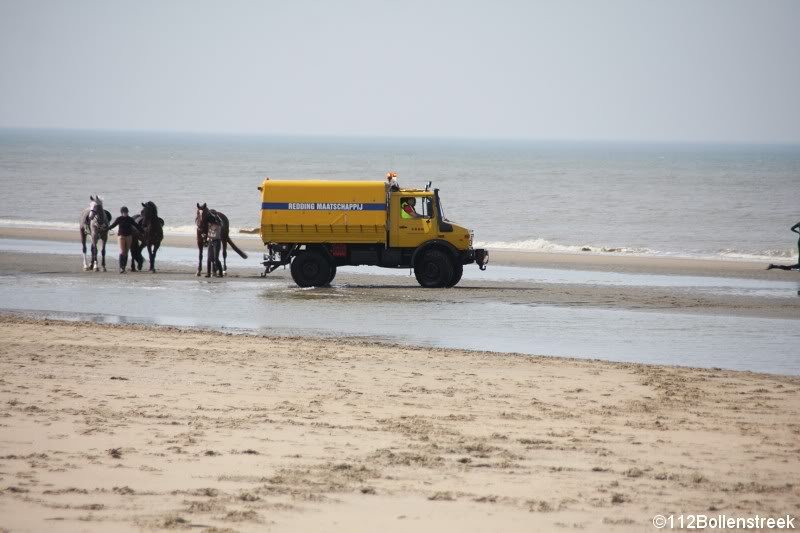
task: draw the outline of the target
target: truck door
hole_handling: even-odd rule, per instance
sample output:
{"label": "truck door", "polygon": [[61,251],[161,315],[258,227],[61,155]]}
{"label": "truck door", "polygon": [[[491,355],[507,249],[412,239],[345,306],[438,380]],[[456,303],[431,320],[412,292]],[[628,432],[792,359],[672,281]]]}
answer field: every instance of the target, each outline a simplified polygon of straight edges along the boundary
{"label": "truck door", "polygon": [[413,193],[400,191],[392,194],[391,204],[392,221],[391,225],[392,231],[390,235],[390,247],[414,248],[434,237],[436,227],[432,202],[432,195],[423,193]]}

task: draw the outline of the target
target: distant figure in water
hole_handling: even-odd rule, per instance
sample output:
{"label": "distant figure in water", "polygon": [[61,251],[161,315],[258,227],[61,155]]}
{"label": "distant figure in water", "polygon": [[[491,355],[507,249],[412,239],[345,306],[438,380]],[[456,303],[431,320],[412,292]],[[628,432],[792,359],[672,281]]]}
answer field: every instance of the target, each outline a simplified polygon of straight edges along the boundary
{"label": "distant figure in water", "polygon": [[785,270],[800,270],[800,222],[799,222],[790,228],[792,232],[798,233],[799,236],[798,241],[798,263],[794,265],[783,265],[769,264],[767,270],[773,269],[775,268]]}

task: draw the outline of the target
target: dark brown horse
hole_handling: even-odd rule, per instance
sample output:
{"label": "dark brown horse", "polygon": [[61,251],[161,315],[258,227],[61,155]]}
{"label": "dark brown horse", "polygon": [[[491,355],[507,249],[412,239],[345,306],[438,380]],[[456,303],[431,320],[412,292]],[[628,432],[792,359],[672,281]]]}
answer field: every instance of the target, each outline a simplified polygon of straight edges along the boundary
{"label": "dark brown horse", "polygon": [[201,205],[197,202],[196,221],[196,234],[199,253],[197,276],[200,276],[202,272],[203,254],[203,249],[206,244],[210,215],[215,215],[221,222],[222,237],[223,275],[227,272],[226,260],[227,256],[227,246],[230,245],[233,250],[244,259],[247,259],[247,254],[241,250],[234,244],[229,235],[229,221],[226,215],[218,211],[214,210],[208,208],[206,203]]}
{"label": "dark brown horse", "polygon": [[144,260],[142,250],[146,247],[149,257],[149,272],[155,272],[155,260],[157,252],[163,239],[163,230],[164,220],[158,216],[158,210],[156,204],[149,200],[147,203],[142,203],[142,209],[140,214],[135,216],[134,220],[142,226],[143,232],[134,236],[131,248],[132,262],[132,270],[135,271],[138,263],[138,270],[141,271],[143,266]]}

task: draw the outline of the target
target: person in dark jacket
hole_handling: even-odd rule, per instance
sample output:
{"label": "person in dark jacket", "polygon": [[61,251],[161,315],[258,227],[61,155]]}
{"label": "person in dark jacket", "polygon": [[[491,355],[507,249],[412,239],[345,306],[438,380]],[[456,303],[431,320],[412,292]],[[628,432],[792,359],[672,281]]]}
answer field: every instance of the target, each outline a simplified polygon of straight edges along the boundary
{"label": "person in dark jacket", "polygon": [[[798,263],[793,265],[787,265],[769,264],[766,270],[776,269],[774,268],[785,270],[800,270],[800,238],[798,240]],[[800,221],[798,223],[791,227],[790,231],[797,233],[800,237]],[[797,292],[800,294],[800,291]]]}
{"label": "person in dark jacket", "polygon": [[109,230],[113,229],[118,226],[117,232],[120,250],[119,260],[120,274],[125,273],[128,260],[128,256],[132,243],[133,236],[135,231],[143,232],[143,228],[128,214],[129,212],[127,207],[123,206],[120,211],[121,215],[115,219],[113,223],[109,226]]}
{"label": "person in dark jacket", "polygon": [[221,248],[222,228],[222,221],[215,215],[210,215],[208,225],[207,237],[208,243],[207,272],[206,277],[212,276],[212,268],[214,277],[223,277],[222,263],[219,258]]}

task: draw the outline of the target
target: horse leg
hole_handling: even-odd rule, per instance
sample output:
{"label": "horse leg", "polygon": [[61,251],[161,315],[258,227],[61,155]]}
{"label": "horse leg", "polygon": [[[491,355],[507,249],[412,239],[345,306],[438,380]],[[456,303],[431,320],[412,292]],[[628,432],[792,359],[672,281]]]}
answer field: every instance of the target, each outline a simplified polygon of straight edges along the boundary
{"label": "horse leg", "polygon": [[138,239],[134,237],[131,246],[130,250],[131,258],[131,271],[134,272],[137,270],[137,262],[138,264],[138,270],[141,271],[142,269],[143,259],[141,253],[142,246],[138,240]]}
{"label": "horse leg", "polygon": [[92,258],[91,261],[90,270],[98,271],[97,258],[97,242],[93,237],[91,249]]}
{"label": "horse leg", "polygon": [[205,277],[211,277],[212,273],[212,269],[214,269],[214,241],[210,240],[208,245],[206,265],[206,272]]}
{"label": "horse leg", "polygon": [[160,241],[157,241],[153,246],[152,267],[152,272],[156,273],[155,263],[157,252],[157,251],[160,247]]}
{"label": "horse leg", "polygon": [[197,276],[201,276],[202,272],[203,252],[203,244],[199,239],[198,241],[199,257],[198,261]]}
{"label": "horse leg", "polygon": [[86,238],[86,234],[85,230],[82,226],[80,231],[82,248],[83,262],[83,267],[84,271],[88,271],[89,267],[87,264],[87,255]]}
{"label": "horse leg", "polygon": [[105,262],[106,254],[106,247],[107,239],[103,239],[102,244],[102,271],[104,272],[108,271],[106,269],[106,260]]}
{"label": "horse leg", "polygon": [[[142,272],[144,261],[143,250],[145,246],[143,242],[134,241],[138,243],[136,246],[136,256],[135,260],[132,260],[132,267],[136,263],[138,263],[138,270]],[[149,251],[149,244],[148,249]]]}
{"label": "horse leg", "polygon": [[149,265],[150,263],[149,271],[151,272],[155,272],[154,262],[155,258],[155,251],[152,244],[148,243],[147,245],[147,249],[149,258]]}
{"label": "horse leg", "polygon": [[137,244],[135,236],[131,244],[130,250],[129,250],[131,258],[131,272],[136,272]]}
{"label": "horse leg", "polygon": [[227,240],[223,238],[222,243],[223,268],[222,275],[225,276],[227,275],[227,267],[226,263],[227,253]]}
{"label": "horse leg", "polygon": [[219,277],[223,277],[222,266],[219,258],[220,254],[221,241],[217,239],[214,251],[215,252],[214,263],[214,275]]}

